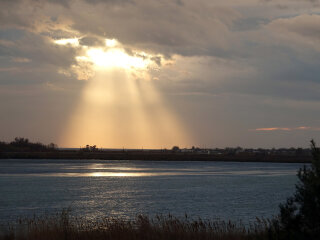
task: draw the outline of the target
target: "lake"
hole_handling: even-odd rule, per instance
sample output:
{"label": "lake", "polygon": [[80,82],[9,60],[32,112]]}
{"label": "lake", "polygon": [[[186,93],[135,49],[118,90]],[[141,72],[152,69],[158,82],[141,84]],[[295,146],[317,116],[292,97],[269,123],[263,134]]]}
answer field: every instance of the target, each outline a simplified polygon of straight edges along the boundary
{"label": "lake", "polygon": [[255,220],[256,217],[271,217],[278,213],[278,205],[294,193],[296,183],[298,179],[296,173],[303,164],[281,163],[208,162],[195,162],[182,161],[178,162],[160,161],[115,161],[93,160],[0,160],[0,221],[12,221],[22,216],[33,216],[33,214],[55,213],[70,207],[73,214],[90,218],[109,216],[132,218],[139,214],[147,214],[151,216],[170,213],[178,217],[187,214],[192,217],[200,217],[204,219],[215,218],[237,220],[241,219],[246,222]]}

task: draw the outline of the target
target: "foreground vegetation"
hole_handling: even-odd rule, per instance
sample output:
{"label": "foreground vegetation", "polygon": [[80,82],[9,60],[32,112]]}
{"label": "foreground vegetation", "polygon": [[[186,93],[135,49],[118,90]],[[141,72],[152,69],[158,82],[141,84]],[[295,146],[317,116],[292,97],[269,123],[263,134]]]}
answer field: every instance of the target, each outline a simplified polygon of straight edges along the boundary
{"label": "foreground vegetation", "polygon": [[312,139],[311,143],[311,147],[313,158],[311,165],[312,166],[308,168],[305,166],[298,171],[298,175],[299,181],[296,185],[296,191],[294,195],[288,198],[286,204],[280,204],[280,212],[279,219],[276,223],[276,228],[280,239],[296,239],[298,240],[303,239],[316,240],[320,239],[320,149],[316,147],[315,143]]}
{"label": "foreground vegetation", "polygon": [[146,216],[138,215],[134,221],[112,218],[105,218],[98,220],[92,221],[82,218],[71,217],[67,211],[63,211],[60,215],[52,216],[35,217],[32,219],[21,219],[15,225],[7,226],[0,236],[1,240],[12,240],[16,239],[23,240],[40,240],[44,239],[51,240],[71,239],[88,240],[113,239],[111,240],[142,239],[164,240],[177,239],[185,240],[192,239],[224,239],[228,240],[245,239],[267,239],[271,236],[268,230],[272,224],[268,221],[264,220],[257,220],[254,224],[247,226],[241,223],[237,223],[221,221],[205,221],[200,219],[194,220],[190,220],[187,216],[183,219],[176,218],[170,215],[165,217],[159,216],[152,219]]}

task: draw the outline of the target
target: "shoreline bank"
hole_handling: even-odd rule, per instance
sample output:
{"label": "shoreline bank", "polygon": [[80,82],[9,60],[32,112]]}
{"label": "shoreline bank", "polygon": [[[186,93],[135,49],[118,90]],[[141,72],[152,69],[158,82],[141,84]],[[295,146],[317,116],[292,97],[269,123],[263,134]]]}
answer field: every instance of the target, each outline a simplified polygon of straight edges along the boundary
{"label": "shoreline bank", "polygon": [[55,150],[57,151],[45,152],[0,152],[0,159],[71,159],[84,159],[91,160],[95,159],[100,160],[129,160],[136,161],[134,160],[155,161],[208,161],[231,162],[262,162],[285,163],[310,163],[312,158],[307,156],[303,156],[271,155],[255,155],[251,156],[245,155],[241,156],[237,155],[218,155],[206,154],[184,153],[164,152],[156,153],[145,151],[105,151],[89,152],[70,150]]}

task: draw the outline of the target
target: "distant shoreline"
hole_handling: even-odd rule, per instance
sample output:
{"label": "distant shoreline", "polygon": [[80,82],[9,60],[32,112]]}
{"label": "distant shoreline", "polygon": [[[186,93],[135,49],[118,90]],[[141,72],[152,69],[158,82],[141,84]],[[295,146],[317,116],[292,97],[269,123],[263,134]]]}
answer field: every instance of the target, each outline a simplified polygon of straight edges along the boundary
{"label": "distant shoreline", "polygon": [[199,153],[189,153],[166,151],[168,152],[154,152],[145,150],[137,151],[124,150],[122,151],[96,151],[90,152],[71,150],[54,150],[56,151],[26,152],[0,152],[0,159],[71,159],[104,160],[129,160],[136,161],[134,160],[155,161],[213,161],[236,162],[263,162],[286,163],[310,163],[312,158],[309,156],[300,156],[278,155],[254,155],[250,156],[246,155],[218,155]]}

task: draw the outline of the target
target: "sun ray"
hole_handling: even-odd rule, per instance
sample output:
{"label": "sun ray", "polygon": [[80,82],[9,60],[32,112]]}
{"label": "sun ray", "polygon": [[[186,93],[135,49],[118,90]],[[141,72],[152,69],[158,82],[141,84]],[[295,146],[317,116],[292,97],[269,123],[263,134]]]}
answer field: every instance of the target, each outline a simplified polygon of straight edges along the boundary
{"label": "sun ray", "polygon": [[171,147],[178,144],[185,146],[189,144],[189,139],[181,123],[175,115],[164,102],[160,94],[153,85],[152,81],[140,80],[146,78],[150,62],[144,53],[137,56],[129,55],[119,47],[119,43],[115,40],[106,40],[107,49],[93,48],[87,50],[86,55],[77,57],[78,61],[91,63],[94,73],[94,77],[87,82],[77,107],[70,117],[69,123],[61,137],[60,145],[75,147],[83,146],[87,144],[93,144],[104,147],[121,148],[150,148]]}

